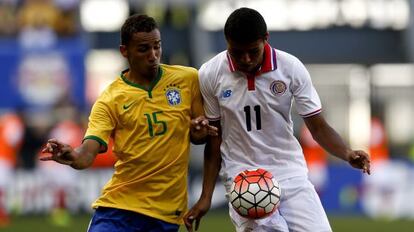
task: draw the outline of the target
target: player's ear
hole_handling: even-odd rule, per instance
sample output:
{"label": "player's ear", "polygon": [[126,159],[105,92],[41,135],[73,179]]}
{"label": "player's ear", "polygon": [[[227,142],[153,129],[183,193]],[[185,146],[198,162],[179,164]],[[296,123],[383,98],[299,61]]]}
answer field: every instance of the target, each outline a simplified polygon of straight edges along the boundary
{"label": "player's ear", "polygon": [[128,52],[126,46],[127,45],[120,45],[119,47],[120,53],[121,53],[123,57],[127,58],[128,56]]}
{"label": "player's ear", "polygon": [[268,42],[269,34],[267,31],[264,38],[266,42],[267,40]]}

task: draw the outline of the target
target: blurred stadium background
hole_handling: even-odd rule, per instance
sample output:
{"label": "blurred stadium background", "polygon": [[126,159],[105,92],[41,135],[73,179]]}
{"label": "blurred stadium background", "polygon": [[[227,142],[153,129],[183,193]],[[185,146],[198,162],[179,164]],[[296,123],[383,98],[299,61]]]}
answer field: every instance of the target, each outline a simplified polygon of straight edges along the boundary
{"label": "blurred stadium background", "polygon": [[[373,174],[368,177],[348,167],[345,163],[326,155],[311,139],[300,118],[294,115],[296,133],[304,148],[310,171],[310,177],[317,188],[335,231],[411,231],[414,226],[414,122],[414,0],[150,0],[0,0],[0,69],[1,73],[0,100],[0,225],[0,231],[85,231],[92,212],[89,205],[100,194],[100,189],[110,177],[115,159],[111,152],[100,156],[91,169],[78,172],[56,164],[38,162],[38,152],[45,140],[51,136],[61,138],[74,145],[80,144],[91,105],[106,85],[127,65],[118,52],[120,26],[128,15],[135,13],[146,13],[156,18],[161,28],[163,43],[163,62],[198,67],[206,60],[226,47],[222,31],[225,20],[232,10],[242,6],[252,7],[262,13],[267,21],[270,33],[270,43],[277,48],[292,53],[305,63],[324,104],[323,113],[332,126],[354,147],[369,151],[373,159]],[[233,231],[227,214],[223,187],[218,183],[214,197],[213,209],[202,223],[201,231]],[[191,205],[198,198],[201,186],[202,146],[192,146],[189,196]]]}

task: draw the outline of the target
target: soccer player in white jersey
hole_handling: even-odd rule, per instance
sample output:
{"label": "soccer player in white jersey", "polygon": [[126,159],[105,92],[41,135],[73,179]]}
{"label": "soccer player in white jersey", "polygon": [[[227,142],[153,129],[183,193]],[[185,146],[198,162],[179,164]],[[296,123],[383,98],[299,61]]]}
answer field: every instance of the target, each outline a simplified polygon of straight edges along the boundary
{"label": "soccer player in white jersey", "polygon": [[202,65],[199,71],[200,88],[203,96],[206,115],[214,126],[220,127],[220,136],[210,138],[206,145],[204,164],[203,190],[200,198],[184,218],[187,229],[192,232],[194,220],[197,231],[201,217],[209,210],[217,176],[220,175],[228,192],[235,176],[241,171],[260,167],[272,172],[282,188],[281,202],[277,211],[268,218],[257,220],[251,220],[241,217],[230,206],[229,213],[237,231],[332,231],[329,222],[314,187],[308,180],[306,165],[301,147],[294,135],[291,114],[292,101],[295,101],[297,112],[302,116],[314,139],[330,153],[350,163],[354,168],[361,169],[365,173],[370,173],[370,156],[363,151],[351,150],[334,129],[329,126],[321,114],[321,103],[308,72],[299,59],[287,53],[273,48],[267,43],[268,36],[267,27],[263,18],[257,11],[247,8],[241,8],[234,11],[227,20],[224,29],[227,45],[227,49]]}

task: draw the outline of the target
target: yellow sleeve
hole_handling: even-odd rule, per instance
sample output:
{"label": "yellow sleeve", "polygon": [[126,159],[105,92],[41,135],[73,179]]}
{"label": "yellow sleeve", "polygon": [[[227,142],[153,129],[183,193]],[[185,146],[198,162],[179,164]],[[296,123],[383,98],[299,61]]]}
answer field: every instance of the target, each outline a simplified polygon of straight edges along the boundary
{"label": "yellow sleeve", "polygon": [[110,136],[115,127],[116,123],[113,112],[110,107],[108,103],[100,99],[98,99],[93,106],[89,118],[88,128],[85,135],[84,140],[88,139],[92,139],[97,141],[101,144],[100,153],[106,152]]}
{"label": "yellow sleeve", "polygon": [[195,118],[199,116],[204,115],[204,112],[202,98],[199,86],[198,76],[198,72],[195,68],[194,70],[195,71],[190,74],[192,75],[191,78],[192,82],[191,87],[192,85],[191,94],[192,98],[191,105],[191,117],[194,118]]}

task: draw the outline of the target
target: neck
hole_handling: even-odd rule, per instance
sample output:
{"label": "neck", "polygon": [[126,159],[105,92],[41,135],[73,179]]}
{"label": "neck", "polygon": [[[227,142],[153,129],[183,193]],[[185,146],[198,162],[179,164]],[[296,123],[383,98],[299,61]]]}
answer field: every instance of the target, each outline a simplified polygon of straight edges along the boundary
{"label": "neck", "polygon": [[159,71],[157,70],[154,74],[150,75],[144,75],[140,73],[136,72],[135,72],[132,70],[130,70],[125,76],[128,80],[129,81],[135,84],[137,84],[146,88],[150,88],[152,84],[153,81],[157,78],[158,74]]}

